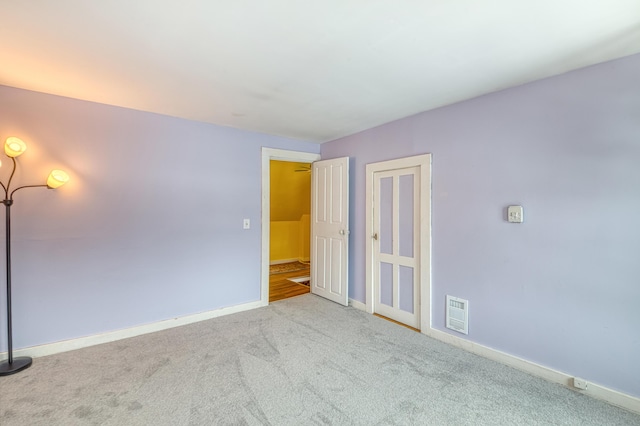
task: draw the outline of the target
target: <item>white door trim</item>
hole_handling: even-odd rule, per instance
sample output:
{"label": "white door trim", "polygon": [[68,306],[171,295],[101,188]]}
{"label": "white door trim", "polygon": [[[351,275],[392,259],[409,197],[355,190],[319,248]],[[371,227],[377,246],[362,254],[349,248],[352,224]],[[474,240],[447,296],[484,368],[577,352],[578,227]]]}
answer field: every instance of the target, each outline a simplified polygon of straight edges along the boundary
{"label": "white door trim", "polygon": [[262,195],[261,218],[261,226],[262,230],[261,237],[261,293],[260,302],[261,306],[267,306],[269,298],[269,254],[270,232],[270,161],[275,160],[305,163],[310,163],[320,160],[320,154],[262,147]]}
{"label": "white door trim", "polygon": [[368,164],[366,166],[366,233],[365,237],[366,259],[366,311],[374,314],[373,294],[374,296],[373,263],[373,241],[372,236],[374,232],[373,215],[374,202],[373,198],[374,180],[374,173],[389,170],[412,167],[420,167],[420,229],[419,233],[420,257],[420,328],[423,333],[428,333],[431,327],[431,158],[431,154],[425,154],[410,157]]}

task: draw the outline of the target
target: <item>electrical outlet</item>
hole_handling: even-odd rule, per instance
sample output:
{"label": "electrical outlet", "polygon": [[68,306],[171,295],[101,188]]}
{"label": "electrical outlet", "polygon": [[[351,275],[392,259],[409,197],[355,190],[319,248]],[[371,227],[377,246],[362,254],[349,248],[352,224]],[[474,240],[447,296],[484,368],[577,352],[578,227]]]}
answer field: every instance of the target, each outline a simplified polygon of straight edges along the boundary
{"label": "electrical outlet", "polygon": [[586,390],[588,386],[588,382],[584,379],[576,377],[574,377],[573,380],[573,386],[578,389],[585,390]]}

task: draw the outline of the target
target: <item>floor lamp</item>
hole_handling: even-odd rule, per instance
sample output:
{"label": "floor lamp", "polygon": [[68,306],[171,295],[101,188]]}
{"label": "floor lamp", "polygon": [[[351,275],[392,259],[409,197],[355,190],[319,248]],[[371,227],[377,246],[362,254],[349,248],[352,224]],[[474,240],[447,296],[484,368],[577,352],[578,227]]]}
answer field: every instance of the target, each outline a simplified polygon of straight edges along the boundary
{"label": "floor lamp", "polygon": [[2,202],[6,207],[6,301],[7,323],[8,358],[0,363],[0,376],[4,376],[16,373],[29,367],[32,363],[31,357],[13,357],[12,334],[11,289],[11,260],[10,209],[13,202],[13,194],[18,191],[25,188],[44,187],[54,189],[62,185],[68,181],[69,177],[64,171],[58,170],[53,170],[48,177],[46,184],[38,185],[27,185],[18,187],[11,192],[11,183],[15,173],[17,164],[16,158],[26,150],[26,144],[21,140],[15,137],[9,137],[4,146],[5,154],[13,161],[13,169],[6,185],[2,181],[0,184],[4,192],[4,199]]}

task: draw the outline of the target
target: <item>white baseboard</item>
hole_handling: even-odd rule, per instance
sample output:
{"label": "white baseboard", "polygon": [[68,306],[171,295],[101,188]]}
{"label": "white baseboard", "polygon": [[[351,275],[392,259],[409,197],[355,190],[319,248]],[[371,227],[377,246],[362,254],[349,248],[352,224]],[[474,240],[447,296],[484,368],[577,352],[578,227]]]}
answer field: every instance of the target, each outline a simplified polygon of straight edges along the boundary
{"label": "white baseboard", "polygon": [[580,390],[573,387],[573,376],[520,358],[444,332],[436,329],[431,329],[423,333],[428,336],[491,360],[495,361],[549,381],[560,384],[576,391],[604,401],[608,403],[636,413],[640,414],[640,398],[634,397],[605,387],[592,382],[588,382],[588,386],[586,390]]}
{"label": "white baseboard", "polygon": [[[35,358],[60,353],[124,339],[171,328],[189,324],[214,318],[266,306],[260,301],[227,307],[221,308],[214,310],[138,326],[120,330],[42,345],[19,349],[14,351],[14,356],[29,356]],[[6,351],[2,355],[7,356]]]}
{"label": "white baseboard", "polygon": [[269,265],[273,265],[280,264],[295,262],[308,263],[310,262],[310,258],[305,258],[300,257],[296,258],[286,259],[274,260],[269,262]]}
{"label": "white baseboard", "polygon": [[[588,386],[586,390],[577,389],[573,387],[573,376],[526,360],[456,336],[432,328],[422,332],[426,335],[469,352],[514,368],[544,379],[548,381],[560,384],[573,390],[622,408],[640,414],[640,398],[628,395],[588,381]],[[366,304],[349,298],[349,306],[366,312]]]}
{"label": "white baseboard", "polygon": [[366,305],[363,303],[356,300],[350,298],[349,301],[349,306],[351,306],[356,309],[361,310],[366,312]]}
{"label": "white baseboard", "polygon": [[288,263],[295,262],[299,261],[299,258],[292,258],[290,259],[283,259],[270,261],[269,264],[272,265]]}

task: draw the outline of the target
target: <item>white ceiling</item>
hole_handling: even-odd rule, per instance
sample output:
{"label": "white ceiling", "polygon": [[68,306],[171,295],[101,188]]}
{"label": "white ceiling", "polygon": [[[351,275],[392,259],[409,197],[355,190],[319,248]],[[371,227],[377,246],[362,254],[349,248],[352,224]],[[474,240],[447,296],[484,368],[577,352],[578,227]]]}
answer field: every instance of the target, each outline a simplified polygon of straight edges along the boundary
{"label": "white ceiling", "polygon": [[585,66],[640,52],[640,0],[385,0],[95,0],[0,0],[0,84],[4,85],[317,142],[327,141],[413,114]]}

